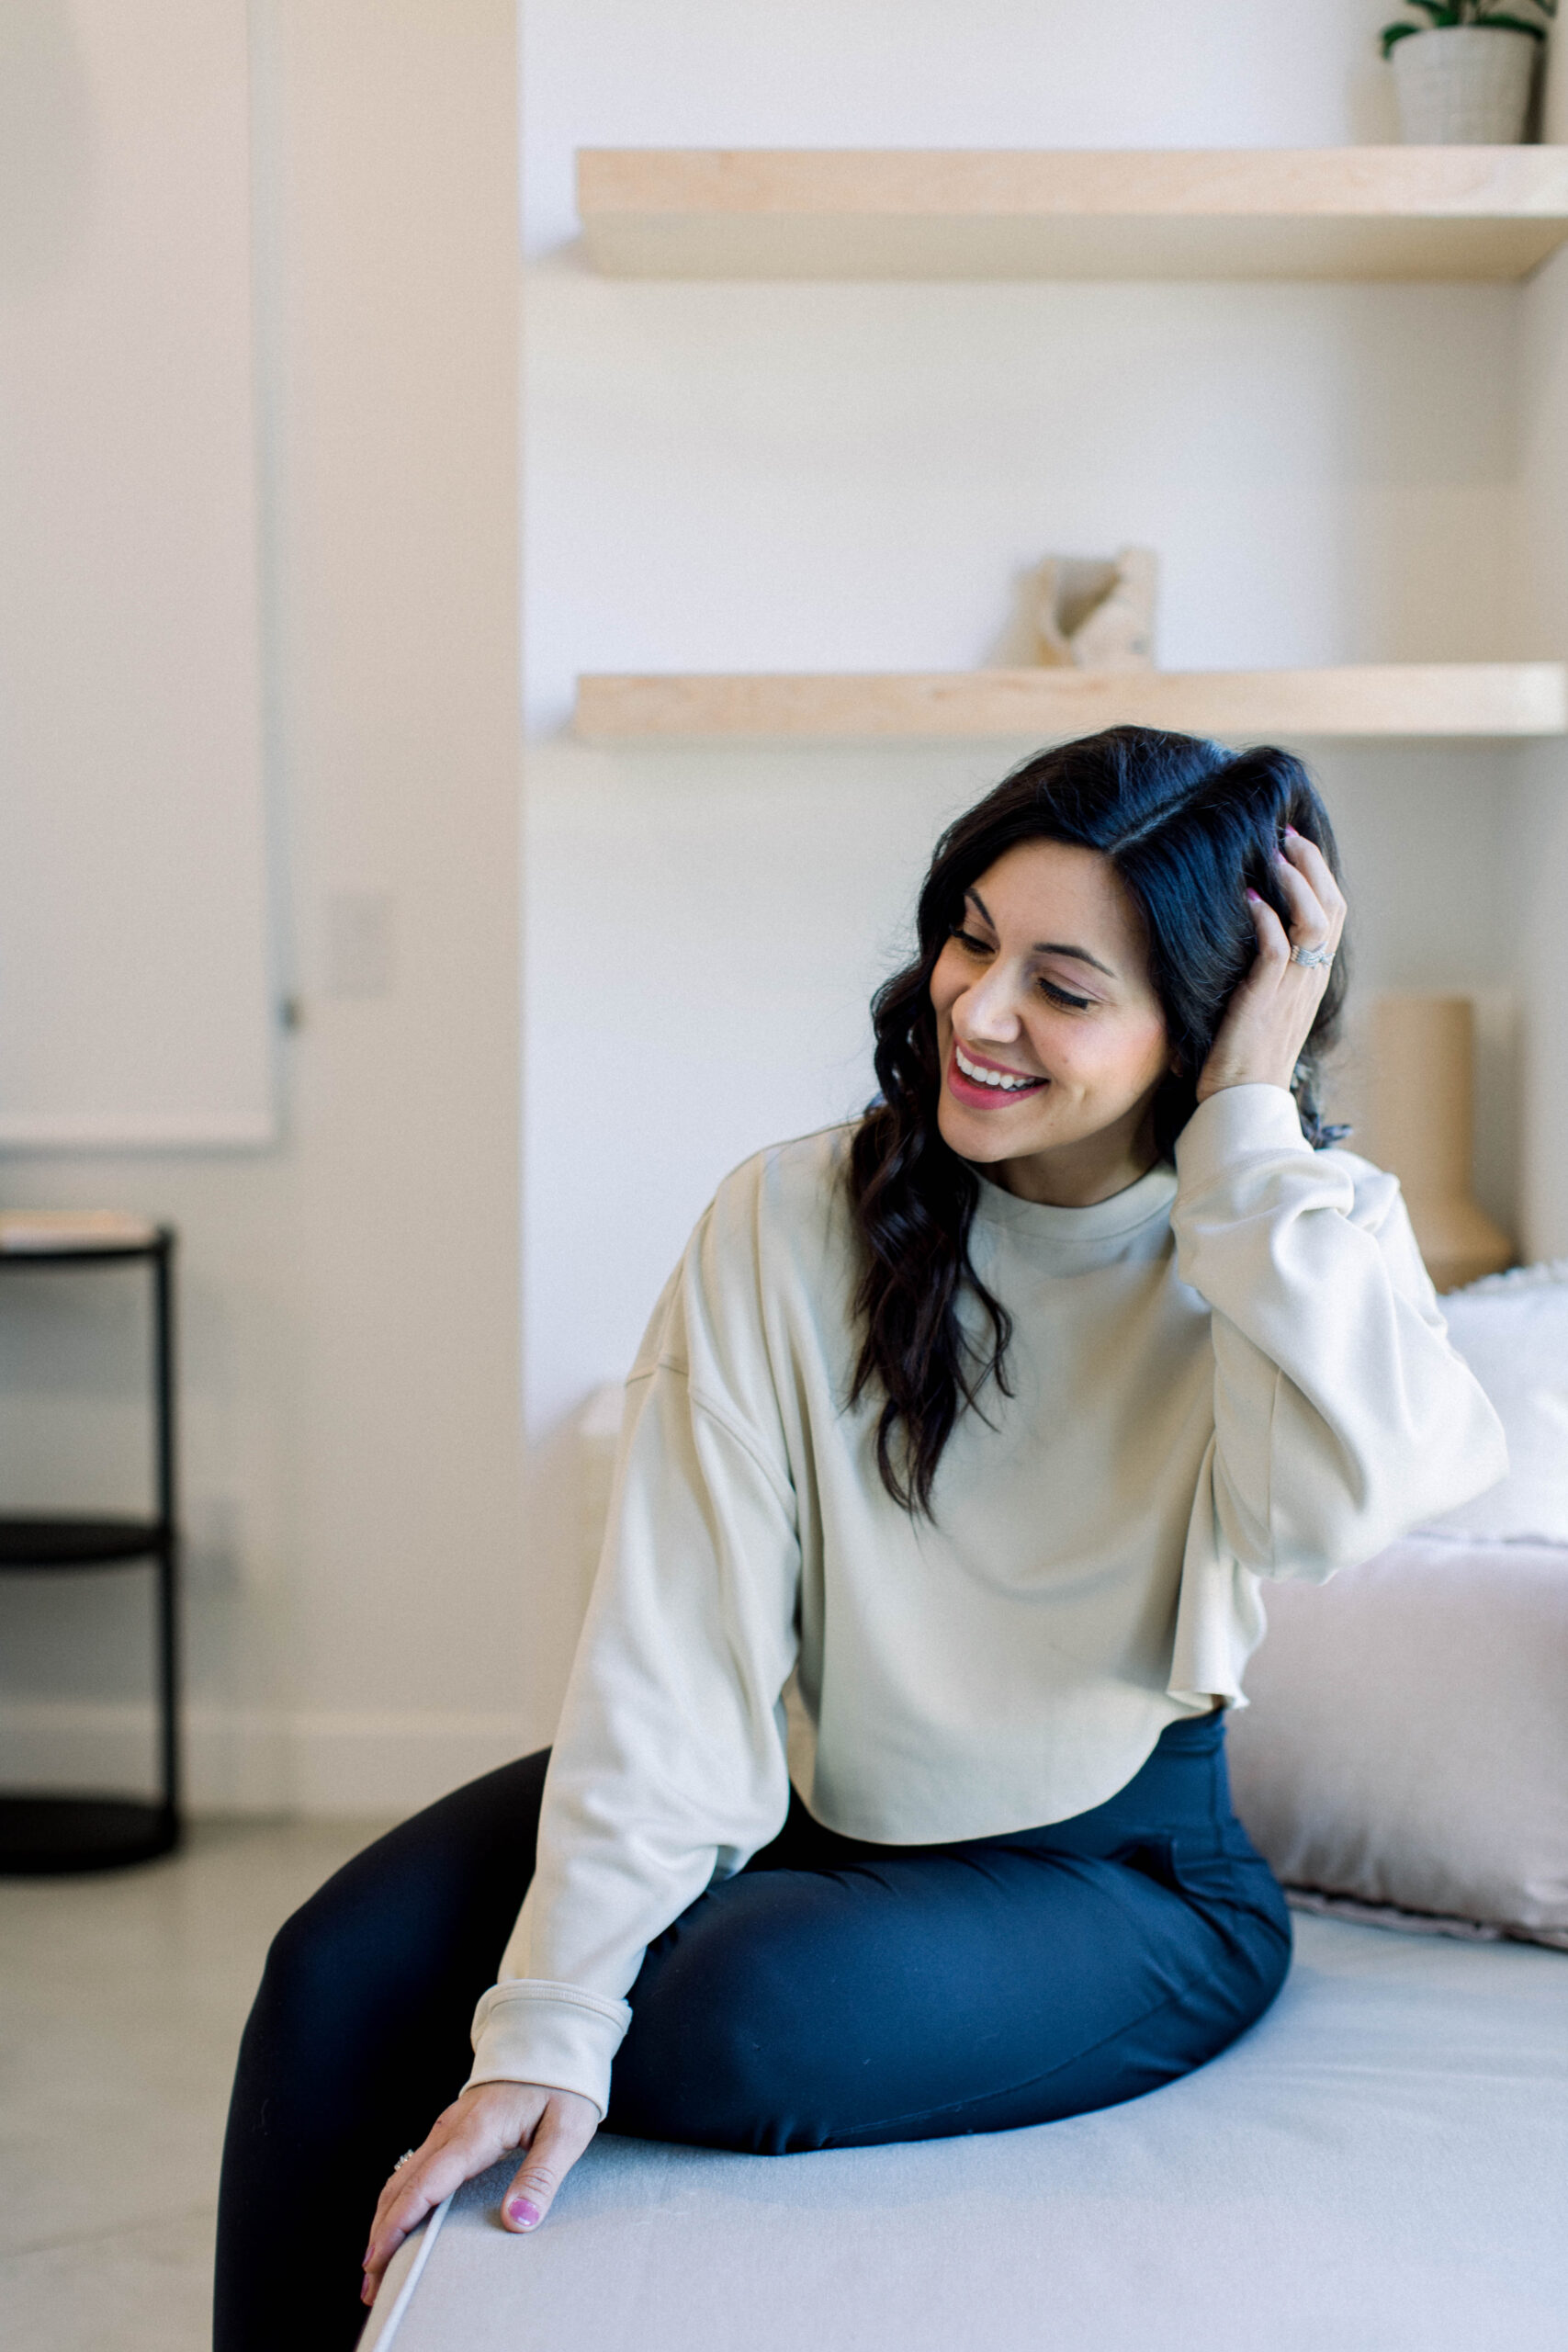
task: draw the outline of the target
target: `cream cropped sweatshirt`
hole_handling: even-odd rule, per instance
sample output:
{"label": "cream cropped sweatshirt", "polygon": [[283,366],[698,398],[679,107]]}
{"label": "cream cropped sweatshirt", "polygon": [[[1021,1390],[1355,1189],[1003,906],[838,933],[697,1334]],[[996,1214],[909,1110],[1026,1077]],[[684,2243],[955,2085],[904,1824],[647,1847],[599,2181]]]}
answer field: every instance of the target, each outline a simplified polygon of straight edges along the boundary
{"label": "cream cropped sweatshirt", "polygon": [[[1321,1579],[1500,1479],[1507,1465],[1500,1423],[1447,1335],[1394,1180],[1345,1151],[1309,1149],[1288,1092],[1255,1083],[1221,1091],[1198,1107],[1168,1165],[1089,1208],[1040,1206],[984,1182],[970,1247],[977,1274],[1013,1316],[1007,1396],[993,1382],[954,1430],[937,1474],[934,1521],[909,1516],[884,1490],[872,1450],[876,1401],[849,1408],[858,1263],[842,1182],[847,1126],[763,1151],[723,1182],[659,1302],[629,1379],[606,1541],[546,1785],[536,1870],[494,1985],[478,2005],[472,2083],[508,2078],[573,2089],[604,2109],[644,1948],[716,1879],[736,1871],[782,1827],[794,1776],[812,1815],[844,1835],[898,1845],[965,1839],[1060,1820],[1102,1803],[1133,1778],[1171,1721],[1242,1698],[1241,1670],[1264,1632],[1259,1577]],[[786,1763],[786,1684],[799,1736]]]}

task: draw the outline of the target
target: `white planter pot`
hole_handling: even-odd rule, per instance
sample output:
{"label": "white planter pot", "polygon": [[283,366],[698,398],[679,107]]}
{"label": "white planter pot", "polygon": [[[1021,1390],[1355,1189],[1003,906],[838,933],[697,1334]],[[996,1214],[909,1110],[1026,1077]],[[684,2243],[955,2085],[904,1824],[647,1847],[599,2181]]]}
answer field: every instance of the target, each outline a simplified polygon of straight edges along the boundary
{"label": "white planter pot", "polygon": [[1517,143],[1524,138],[1540,44],[1527,33],[1470,26],[1425,29],[1397,43],[1392,55],[1403,141],[1409,144]]}

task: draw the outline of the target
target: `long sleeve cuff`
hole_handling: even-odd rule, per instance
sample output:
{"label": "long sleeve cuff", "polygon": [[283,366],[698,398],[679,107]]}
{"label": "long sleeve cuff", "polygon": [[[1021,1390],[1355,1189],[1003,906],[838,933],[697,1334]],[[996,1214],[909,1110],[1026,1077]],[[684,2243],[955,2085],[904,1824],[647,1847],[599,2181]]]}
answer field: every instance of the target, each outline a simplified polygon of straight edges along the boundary
{"label": "long sleeve cuff", "polygon": [[611,2064],[632,2018],[626,2002],[609,1999],[570,1984],[542,1980],[516,1979],[502,1982],[483,1994],[475,2012],[472,2031],[475,2063],[466,2086],[491,2081],[525,2082],[575,2092],[593,2101],[603,2118],[608,2109]]}
{"label": "long sleeve cuff", "polygon": [[1237,1164],[1252,1155],[1275,1153],[1282,1149],[1310,1154],[1293,1096],[1285,1089],[1259,1081],[1223,1089],[1200,1103],[1176,1142],[1175,1156],[1181,1193],[1190,1198],[1210,1183],[1235,1172]]}

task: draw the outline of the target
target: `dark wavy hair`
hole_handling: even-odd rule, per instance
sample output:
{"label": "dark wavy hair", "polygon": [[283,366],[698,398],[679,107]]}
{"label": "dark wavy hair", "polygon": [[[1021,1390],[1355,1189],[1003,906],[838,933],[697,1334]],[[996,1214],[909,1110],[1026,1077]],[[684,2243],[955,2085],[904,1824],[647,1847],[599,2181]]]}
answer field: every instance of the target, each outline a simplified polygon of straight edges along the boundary
{"label": "dark wavy hair", "polygon": [[[1287,824],[1317,844],[1337,877],[1339,858],[1328,816],[1304,767],[1292,754],[1269,746],[1235,752],[1207,740],[1124,726],[1033,756],[942,833],[918,901],[918,953],[873,999],[878,1092],[852,1136],[847,1182],[863,1265],[855,1303],[863,1336],[850,1397],[880,1396],[875,1451],[884,1487],[904,1509],[931,1517],[936,1470],[956,1421],[991,1379],[1007,1395],[1010,1317],[976,1275],[968,1243],[980,1187],[975,1170],[941,1137],[937,1118],[941,1075],[930,984],[939,956],[963,917],[965,890],[1011,847],[1034,840],[1055,841],[1095,850],[1108,859],[1142,920],[1150,972],[1178,1067],[1158,1090],[1153,1106],[1156,1148],[1167,1159],[1196,1104],[1196,1082],[1233,992],[1254,963],[1257,939],[1244,893],[1250,885],[1290,926],[1290,911],[1275,876],[1273,859]],[[1292,1083],[1306,1139],[1319,1149],[1348,1131],[1324,1125],[1317,1100],[1319,1060],[1337,1035],[1347,981],[1341,949]],[[959,1310],[965,1288],[978,1304],[988,1346],[964,1335]]]}

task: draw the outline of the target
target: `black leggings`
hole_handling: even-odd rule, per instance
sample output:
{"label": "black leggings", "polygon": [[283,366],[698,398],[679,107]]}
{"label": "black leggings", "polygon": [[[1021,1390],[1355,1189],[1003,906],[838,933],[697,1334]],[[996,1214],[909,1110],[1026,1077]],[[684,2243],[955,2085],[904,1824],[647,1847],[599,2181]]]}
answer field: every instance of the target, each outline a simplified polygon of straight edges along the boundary
{"label": "black leggings", "polygon": [[[1043,1828],[929,1848],[872,1846],[825,1831],[795,1799],[782,1834],[739,1874],[710,1887],[652,1944],[630,1996],[634,2020],[614,2066],[609,2131],[767,2154],[1016,2128],[1104,2107],[1156,2088],[1214,2057],[1262,2013],[1283,1983],[1292,1950],[1289,1916],[1277,1885],[1229,1809],[1222,1713],[1170,1725],[1137,1776],[1103,1806]],[[378,2191],[400,2151],[419,2143],[467,2076],[470,2012],[494,1971],[530,1875],[547,1753],[476,1781],[406,1823],[346,1865],[283,1928],[274,1945],[240,2054],[223,2164],[216,2296],[216,2352],[335,2352],[353,2344],[361,2322],[357,2267]]]}

